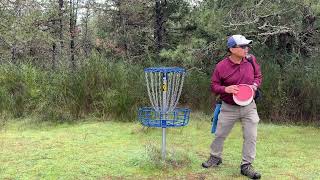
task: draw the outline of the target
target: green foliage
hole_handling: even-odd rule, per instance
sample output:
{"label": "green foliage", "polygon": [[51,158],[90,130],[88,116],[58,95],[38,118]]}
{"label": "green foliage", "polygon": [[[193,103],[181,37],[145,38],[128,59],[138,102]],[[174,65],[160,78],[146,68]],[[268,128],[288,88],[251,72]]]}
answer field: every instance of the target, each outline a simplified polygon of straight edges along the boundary
{"label": "green foliage", "polygon": [[197,52],[201,50],[201,48],[205,46],[206,44],[206,40],[202,39],[198,39],[194,38],[195,39],[191,39],[191,43],[186,44],[177,46],[176,49],[172,50],[163,50],[160,54],[161,57],[167,59],[168,63],[170,64],[180,66],[178,65],[188,68],[193,67],[197,65],[199,66],[199,59],[197,59]]}
{"label": "green foliage", "polygon": [[212,101],[211,97],[210,82],[210,75],[204,73],[198,69],[194,68],[190,68],[187,72],[186,80],[184,84],[184,88],[180,99],[180,103],[189,105],[193,110],[200,110],[206,112],[210,114],[212,113]]}
{"label": "green foliage", "polygon": [[11,64],[6,65],[2,65],[0,69],[1,78],[0,79],[1,92],[0,98],[1,96],[1,112],[10,112],[15,117],[19,117],[23,116],[25,112],[30,112],[35,106],[40,94],[40,90],[37,82],[39,73],[36,69],[31,66],[27,65],[15,66]]}
{"label": "green foliage", "polygon": [[[63,113],[63,109],[60,111],[60,107],[65,107],[73,118],[79,118],[92,113],[96,116],[102,117],[109,116],[114,116],[119,118],[119,120],[130,117],[133,119],[138,108],[138,104],[143,100],[143,92],[141,88],[142,76],[141,68],[135,67],[125,63],[117,62],[109,62],[102,58],[101,57],[93,56],[85,65],[75,72],[69,72],[65,74],[62,71],[57,74],[58,79],[55,82],[48,84],[53,87],[47,88],[48,92],[45,98],[49,98],[44,102],[49,102],[44,107],[57,107],[59,111]],[[53,88],[56,91],[50,92]],[[46,113],[46,108],[42,111]],[[59,101],[52,101],[55,99]]]}
{"label": "green foliage", "polygon": [[[0,5],[0,58],[2,63],[0,69],[0,113],[4,116],[22,117],[26,115],[39,115],[46,119],[66,120],[71,119],[78,119],[87,115],[102,117],[112,116],[122,119],[134,117],[138,106],[149,104],[143,74],[143,68],[153,66],[180,66],[186,68],[188,72],[180,101],[184,106],[188,106],[195,110],[207,111],[212,108],[210,85],[210,76],[215,64],[226,56],[226,40],[230,34],[242,34],[253,40],[252,53],[257,56],[262,68],[264,77],[262,88],[264,97],[258,106],[262,119],[270,119],[274,121],[318,121],[320,100],[317,91],[319,87],[319,51],[320,3],[316,0],[283,0],[279,1],[243,0],[211,0],[201,1],[199,6],[192,6],[187,0],[170,0],[165,2],[161,16],[163,23],[163,48],[160,54],[155,53],[155,2],[147,0],[112,0],[104,2],[92,1],[80,2],[79,7],[85,7],[86,15],[77,16],[83,21],[77,21],[75,32],[70,33],[70,11],[81,12],[76,5],[71,9],[66,1],[61,12],[57,1],[39,2],[34,0],[23,3],[5,0]],[[76,46],[74,50],[76,68],[72,71],[64,68],[69,67],[71,34],[74,38]],[[8,62],[16,65],[5,64]]]}
{"label": "green foliage", "polygon": [[319,77],[319,63],[314,58],[308,59],[297,59],[297,57],[287,56],[285,57],[287,62],[291,62],[282,69],[274,62],[277,57],[275,56],[268,56],[266,52],[263,57],[258,55],[258,61],[260,62],[263,74],[263,82],[262,86],[263,94],[263,99],[258,104],[260,116],[266,120],[268,119],[274,122],[287,122],[302,124],[314,122],[317,123],[318,121],[319,101],[316,94],[319,92],[320,84],[318,77]]}
{"label": "green foliage", "polygon": [[144,85],[143,68],[122,62],[114,62],[106,60],[100,56],[92,56],[78,71],[61,70],[50,73],[34,67],[25,65],[18,67],[11,65],[0,67],[1,75],[0,84],[1,112],[11,114],[17,117],[21,117],[25,112],[33,114],[40,115],[45,119],[54,119],[58,120],[73,119],[78,119],[86,115],[92,114],[96,116],[103,117],[113,116],[121,120],[125,118],[135,120],[136,111],[141,104],[146,104],[146,96],[144,96],[145,89]]}

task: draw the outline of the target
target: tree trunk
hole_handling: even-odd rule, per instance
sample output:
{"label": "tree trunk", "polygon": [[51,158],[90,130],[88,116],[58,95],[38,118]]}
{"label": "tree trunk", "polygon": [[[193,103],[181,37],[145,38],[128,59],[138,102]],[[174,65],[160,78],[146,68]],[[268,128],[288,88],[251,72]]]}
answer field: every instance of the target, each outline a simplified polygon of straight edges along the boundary
{"label": "tree trunk", "polygon": [[52,33],[55,38],[52,43],[52,70],[55,70],[56,69],[56,65],[57,63],[56,64],[57,59],[56,57],[57,51],[57,47],[55,39],[56,39],[57,31],[56,22],[57,21],[53,20],[53,31]]}
{"label": "tree trunk", "polygon": [[16,44],[14,43],[11,48],[11,60],[13,64],[17,64],[16,53]]}
{"label": "tree trunk", "polygon": [[89,3],[87,3],[86,8],[86,13],[84,21],[85,25],[84,34],[83,47],[85,54],[86,57],[88,57],[91,50],[90,45],[89,39],[88,36],[88,24],[90,13],[90,8]]}
{"label": "tree trunk", "polygon": [[304,42],[308,42],[304,45],[300,46],[300,52],[303,56],[307,57],[311,56],[311,48],[309,47],[315,46],[314,36],[316,31],[315,27],[316,17],[312,12],[310,7],[304,7],[303,11],[302,28],[305,30],[301,33],[303,34],[301,39],[303,43]]}
{"label": "tree trunk", "polygon": [[[11,59],[13,64],[17,64],[17,49],[18,39],[16,38],[17,34],[17,30],[15,26],[13,28],[13,35],[14,41],[11,47]],[[22,16],[21,14],[21,10],[20,5],[21,7],[20,1],[16,1],[12,2],[14,3],[14,10],[16,17],[14,17],[18,19]]]}
{"label": "tree trunk", "polygon": [[64,48],[63,39],[63,8],[64,2],[63,0],[59,0],[59,38],[61,51],[60,49],[61,53],[63,49]]}
{"label": "tree trunk", "polygon": [[[76,69],[75,54],[75,38],[77,31],[76,33],[77,11],[77,5],[76,7],[75,4],[74,0],[70,0],[70,30],[69,28],[70,35],[70,59],[71,69],[74,70]],[[76,0],[76,5],[78,4],[78,1]]]}
{"label": "tree trunk", "polygon": [[56,68],[56,57],[57,51],[56,44],[57,43],[53,42],[52,47],[52,70],[55,70]]}
{"label": "tree trunk", "polygon": [[165,28],[164,27],[165,20],[164,13],[164,8],[166,5],[166,0],[156,0],[155,5],[155,26],[154,30],[155,46],[155,47],[156,52],[158,55],[163,47],[163,41]]}
{"label": "tree trunk", "polygon": [[117,31],[118,31],[120,35],[118,39],[119,39],[118,45],[120,48],[125,50],[125,53],[127,57],[128,55],[128,47],[127,40],[128,40],[127,36],[126,27],[126,23],[124,15],[122,15],[126,12],[123,12],[122,7],[123,6],[125,6],[125,2],[121,0],[117,0],[116,3],[117,8],[118,6],[118,13],[117,15],[119,19],[118,26],[119,26]]}
{"label": "tree trunk", "polygon": [[86,21],[85,24],[85,33],[84,37],[85,35],[84,42],[84,48],[85,56],[88,57],[90,49],[89,51],[88,33],[88,21]]}

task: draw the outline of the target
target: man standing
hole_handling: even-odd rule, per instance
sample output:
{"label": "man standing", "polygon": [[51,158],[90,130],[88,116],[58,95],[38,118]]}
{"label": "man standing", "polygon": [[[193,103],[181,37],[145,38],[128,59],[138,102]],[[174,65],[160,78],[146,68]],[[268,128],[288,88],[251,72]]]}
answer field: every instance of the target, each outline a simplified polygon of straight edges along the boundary
{"label": "man standing", "polygon": [[260,179],[261,175],[259,172],[255,171],[252,165],[256,154],[256,148],[257,128],[259,120],[255,101],[252,101],[248,106],[239,106],[234,101],[232,95],[237,93],[239,90],[237,85],[242,84],[246,84],[250,85],[252,89],[256,91],[261,84],[262,78],[260,67],[257,63],[255,57],[251,55],[252,62],[248,62],[248,57],[249,45],[253,40],[247,40],[243,35],[234,35],[228,38],[227,44],[229,56],[218,63],[212,75],[211,82],[211,88],[214,93],[219,94],[222,101],[222,105],[218,119],[219,119],[216,132],[216,136],[211,145],[211,151],[209,159],[201,165],[205,168],[215,167],[222,163],[222,153],[224,141],[230,132],[237,120],[241,119],[244,140],[242,154],[242,160],[240,168],[242,174],[252,179]]}

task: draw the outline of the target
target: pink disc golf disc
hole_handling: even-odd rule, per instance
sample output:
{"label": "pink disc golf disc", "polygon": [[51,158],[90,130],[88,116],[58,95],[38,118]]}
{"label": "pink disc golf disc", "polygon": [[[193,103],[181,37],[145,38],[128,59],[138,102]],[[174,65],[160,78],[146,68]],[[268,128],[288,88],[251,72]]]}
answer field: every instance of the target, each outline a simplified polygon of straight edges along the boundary
{"label": "pink disc golf disc", "polygon": [[233,98],[236,104],[243,106],[245,106],[251,103],[253,99],[254,92],[252,88],[249,85],[245,84],[239,84],[238,86],[239,90],[237,94],[233,94]]}

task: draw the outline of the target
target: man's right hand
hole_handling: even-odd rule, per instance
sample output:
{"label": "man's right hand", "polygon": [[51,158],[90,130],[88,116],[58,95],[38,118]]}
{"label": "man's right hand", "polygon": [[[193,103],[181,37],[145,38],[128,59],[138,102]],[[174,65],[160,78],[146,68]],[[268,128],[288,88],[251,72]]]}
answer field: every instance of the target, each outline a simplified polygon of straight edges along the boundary
{"label": "man's right hand", "polygon": [[225,87],[225,91],[226,93],[230,93],[234,94],[238,93],[239,89],[237,85],[233,85]]}

